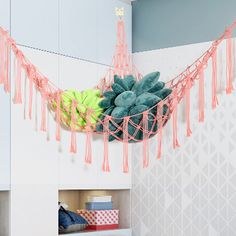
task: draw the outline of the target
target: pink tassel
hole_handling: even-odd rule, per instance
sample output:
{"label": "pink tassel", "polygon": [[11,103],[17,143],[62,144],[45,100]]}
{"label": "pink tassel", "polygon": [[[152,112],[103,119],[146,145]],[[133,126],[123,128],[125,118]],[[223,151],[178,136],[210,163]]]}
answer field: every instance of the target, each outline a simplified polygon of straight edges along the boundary
{"label": "pink tassel", "polygon": [[35,127],[35,131],[38,131],[38,91],[36,85],[34,86],[35,94],[35,105],[34,110],[35,112],[34,113]]}
{"label": "pink tassel", "polygon": [[59,90],[57,93],[56,104],[57,102],[56,117],[56,141],[60,141],[61,139],[61,128],[60,123],[61,109],[60,105],[61,107],[61,95]]}
{"label": "pink tassel", "polygon": [[26,73],[25,73],[24,88],[24,119],[26,119],[26,110],[27,96],[27,78],[28,80]]}
{"label": "pink tassel", "polygon": [[41,125],[40,130],[46,132],[46,96],[44,90],[41,95]]}
{"label": "pink tassel", "polygon": [[22,55],[19,51],[18,54],[17,53],[15,60],[16,58],[16,69],[15,67],[16,72],[15,85],[14,102],[16,104],[20,104],[22,103],[22,99],[21,84],[21,80],[22,64]]}
{"label": "pink tassel", "polygon": [[1,85],[4,81],[4,71],[5,67],[4,69],[5,59],[5,37],[4,32],[1,28],[0,31],[0,83]]}
{"label": "pink tassel", "polygon": [[10,46],[7,40],[6,45],[6,53],[5,55],[6,59],[5,64],[6,62],[5,66],[6,68],[5,73],[4,88],[4,89],[6,93],[10,93],[10,87],[11,89],[10,82],[10,76],[9,72],[10,64]]}
{"label": "pink tassel", "polygon": [[73,131],[71,131],[71,141],[70,152],[73,153],[77,153],[77,149],[76,138],[76,133],[73,129]]}
{"label": "pink tassel", "polygon": [[165,119],[165,115],[163,118],[163,100],[160,102],[159,103],[157,107],[157,114],[158,130],[158,134],[157,136],[158,140],[157,155],[157,159],[159,160],[161,159],[162,149],[162,133],[163,123]]}
{"label": "pink tassel", "polygon": [[233,82],[232,84],[233,79],[233,75],[232,58],[232,33],[230,30],[227,35],[226,46],[226,63],[227,68],[226,85],[226,93],[228,94],[232,93],[233,87]]}
{"label": "pink tassel", "polygon": [[205,105],[205,101],[204,84],[204,69],[202,68],[199,75],[200,76],[199,79],[199,122],[204,122],[205,114],[205,109],[204,111]]}
{"label": "pink tassel", "polygon": [[176,87],[173,92],[174,99],[173,102],[173,115],[172,119],[173,131],[173,147],[174,149],[180,146],[178,141],[177,130],[177,114],[178,100],[177,87]]}
{"label": "pink tassel", "polygon": [[123,126],[123,171],[124,173],[128,173],[129,171],[129,163],[128,156],[129,158],[128,153],[128,131],[129,117],[125,117],[124,119]]}
{"label": "pink tassel", "polygon": [[77,153],[77,149],[76,134],[75,126],[76,122],[76,108],[77,104],[75,100],[72,101],[71,116],[71,143],[70,152],[73,153]]}
{"label": "pink tassel", "polygon": [[188,137],[191,136],[192,132],[191,130],[190,119],[190,96],[191,82],[191,78],[189,74],[187,78],[186,91],[186,118],[187,128],[187,132],[186,132]]}
{"label": "pink tassel", "polygon": [[92,124],[91,123],[91,119],[93,114],[93,110],[89,109],[87,110],[86,119],[87,123],[86,132],[86,144],[85,159],[85,163],[90,164],[92,163],[92,133],[91,128]]}
{"label": "pink tassel", "polygon": [[30,71],[29,84],[29,103],[28,110],[28,114],[30,121],[32,118],[32,110],[33,94],[33,79]]}
{"label": "pink tassel", "polygon": [[92,143],[91,145],[92,139],[92,132],[89,128],[89,130],[87,130],[86,135],[86,148],[85,159],[85,163],[90,164],[92,163]]}
{"label": "pink tassel", "polygon": [[102,169],[104,172],[110,172],[109,162],[108,155],[108,143],[109,139],[108,141],[109,135],[108,131],[109,129],[109,117],[104,120],[104,125],[103,123],[104,127],[103,131],[104,133],[104,158],[103,162]]}
{"label": "pink tassel", "polygon": [[148,128],[148,112],[144,112],[143,115],[143,168],[147,168],[149,164],[149,142],[148,137],[149,139],[148,131],[149,133]]}
{"label": "pink tassel", "polygon": [[212,109],[215,109],[217,104],[218,104],[217,93],[217,51],[214,51],[213,55],[212,53]]}

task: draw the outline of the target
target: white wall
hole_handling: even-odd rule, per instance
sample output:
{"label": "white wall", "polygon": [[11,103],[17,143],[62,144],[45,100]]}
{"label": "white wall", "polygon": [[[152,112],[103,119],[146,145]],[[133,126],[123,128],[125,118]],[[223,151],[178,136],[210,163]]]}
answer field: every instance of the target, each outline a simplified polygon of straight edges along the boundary
{"label": "white wall", "polygon": [[[186,138],[186,127],[183,104],[179,110],[178,131],[181,147],[173,151],[172,146],[172,135],[171,122],[164,128],[163,141],[163,152],[161,160],[156,160],[157,136],[150,141],[151,166],[144,170],[142,166],[142,145],[135,145],[133,149],[132,194],[132,224],[134,236],[151,236],[155,235],[162,236],[198,235],[205,236],[227,235],[232,236],[236,234],[235,224],[236,220],[236,157],[235,120],[236,116],[235,93],[227,97],[224,93],[218,95],[220,105],[215,111],[211,111],[211,61],[206,72],[206,108],[207,106],[205,124],[199,124],[197,120],[198,115],[197,104],[197,82],[194,90],[191,94],[191,111],[193,136]],[[210,43],[203,43],[134,54],[134,61],[137,67],[143,74],[157,70],[161,72],[160,80],[168,81],[182,71],[210,47]],[[225,81],[225,68],[218,65],[218,76]],[[221,51],[223,59],[226,51]]]}

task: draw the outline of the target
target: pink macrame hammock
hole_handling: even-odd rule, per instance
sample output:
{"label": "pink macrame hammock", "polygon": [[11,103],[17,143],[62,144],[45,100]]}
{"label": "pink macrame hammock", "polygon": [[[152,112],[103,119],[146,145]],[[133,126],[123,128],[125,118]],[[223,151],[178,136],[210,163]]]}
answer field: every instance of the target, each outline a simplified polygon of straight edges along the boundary
{"label": "pink macrame hammock", "polygon": [[[149,153],[148,146],[149,138],[157,134],[158,149],[157,152],[157,159],[161,159],[162,139],[162,129],[172,115],[173,139],[173,148],[179,147],[177,128],[177,117],[178,105],[182,99],[186,98],[186,132],[187,136],[191,136],[190,111],[190,92],[196,80],[199,84],[199,122],[204,122],[204,71],[210,59],[212,63],[212,108],[215,109],[218,103],[216,89],[217,91],[217,49],[224,39],[226,39],[226,66],[227,70],[226,83],[226,93],[229,94],[233,91],[233,67],[232,32],[236,25],[236,20],[224,33],[218,40],[214,41],[211,47],[190,66],[184,71],[176,77],[167,83],[167,87],[171,88],[173,92],[168,97],[149,109],[140,114],[124,117],[121,123],[116,121],[113,117],[103,114],[102,117],[96,117],[95,112],[90,109],[85,113],[80,110],[83,104],[78,104],[78,101],[73,100],[70,109],[61,101],[61,95],[63,91],[57,87],[46,77],[31,63],[17,46],[15,42],[4,29],[0,28],[0,82],[4,87],[6,93],[11,93],[10,80],[10,56],[12,52],[14,56],[14,96],[13,101],[16,105],[24,103],[24,117],[28,117],[32,120],[32,109],[34,92],[40,93],[41,97],[41,131],[47,131],[47,104],[56,103],[55,115],[56,117],[56,140],[60,142],[61,136],[61,123],[63,123],[62,109],[66,110],[71,116],[71,143],[70,152],[77,153],[76,134],[77,130],[86,132],[86,142],[85,163],[92,163],[92,136],[94,132],[98,133],[95,129],[94,125],[90,123],[90,118],[93,117],[97,119],[99,124],[103,126],[103,132],[99,133],[103,135],[104,143],[104,157],[102,167],[102,171],[110,172],[108,150],[109,142],[108,137],[112,136],[119,141],[123,142],[123,170],[126,174],[129,170],[128,151],[128,143],[141,141],[135,138],[138,132],[142,132],[143,152],[143,167],[149,166]],[[115,53],[113,57],[112,67],[108,70],[106,75],[96,87],[102,91],[109,90],[113,81],[114,75],[118,75],[122,78],[127,75],[131,74],[139,81],[142,77],[132,63],[132,57],[128,52],[128,48],[126,42],[124,20],[118,20],[117,43]],[[80,126],[76,118],[76,109],[87,122],[86,128]],[[143,117],[138,124],[132,121],[136,116]],[[128,127],[132,127],[134,131],[131,135],[128,131]],[[116,129],[112,131],[108,128],[111,123]],[[120,131],[124,132],[122,138],[116,134]],[[24,76],[24,92],[22,96],[23,78]],[[155,115],[148,112],[151,110],[156,110]],[[168,108],[164,114],[163,110],[164,106]]]}

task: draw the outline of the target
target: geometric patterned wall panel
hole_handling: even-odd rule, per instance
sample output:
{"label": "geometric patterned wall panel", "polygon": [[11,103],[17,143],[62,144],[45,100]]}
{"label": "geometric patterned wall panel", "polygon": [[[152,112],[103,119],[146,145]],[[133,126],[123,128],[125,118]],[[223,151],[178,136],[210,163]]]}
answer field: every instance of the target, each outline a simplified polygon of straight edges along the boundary
{"label": "geometric patterned wall panel", "polygon": [[[163,151],[161,160],[156,160],[157,139],[155,136],[150,142],[150,152],[151,164],[147,169],[143,169],[142,164],[142,144],[133,145],[132,166],[132,222],[133,236],[228,236],[236,236],[236,97],[235,93],[229,96],[222,94],[218,95],[220,104],[216,110],[212,111],[208,103],[205,122],[200,124],[196,121],[197,113],[196,104],[192,104],[192,125],[193,135],[189,138],[185,137],[185,123],[183,117],[183,113],[184,103],[180,110],[179,115],[180,122],[179,133],[181,147],[175,150],[172,147],[172,139],[170,123],[164,130]],[[201,48],[201,44],[188,46],[188,54],[192,53],[195,57]],[[159,62],[157,58],[162,57],[165,53],[158,50],[156,58],[149,58],[149,64],[153,64]],[[144,59],[149,56],[144,54],[138,56],[137,63]],[[225,72],[224,68],[218,68],[219,75],[223,78]],[[210,102],[210,90],[208,86],[207,92],[207,98]],[[209,80],[210,76],[210,68],[205,77]],[[191,98],[196,98],[196,91],[194,91]],[[186,66],[187,61],[184,61],[182,67]],[[183,51],[183,46],[179,51]],[[166,54],[171,54],[169,50]],[[189,51],[190,46],[193,50]]]}

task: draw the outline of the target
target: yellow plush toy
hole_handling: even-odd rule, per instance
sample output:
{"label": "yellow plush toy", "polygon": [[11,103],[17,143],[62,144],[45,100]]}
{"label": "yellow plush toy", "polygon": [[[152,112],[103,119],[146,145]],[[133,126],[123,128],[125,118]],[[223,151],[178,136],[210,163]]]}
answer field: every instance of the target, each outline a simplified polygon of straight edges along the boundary
{"label": "yellow plush toy", "polygon": [[61,119],[63,123],[66,127],[71,127],[71,116],[72,102],[75,101],[77,102],[75,117],[76,123],[76,129],[82,130],[86,128],[87,125],[94,126],[96,125],[98,117],[102,114],[103,110],[99,105],[99,104],[102,99],[100,91],[95,89],[89,89],[82,92],[78,92],[77,90],[72,89],[64,91],[61,95]]}

